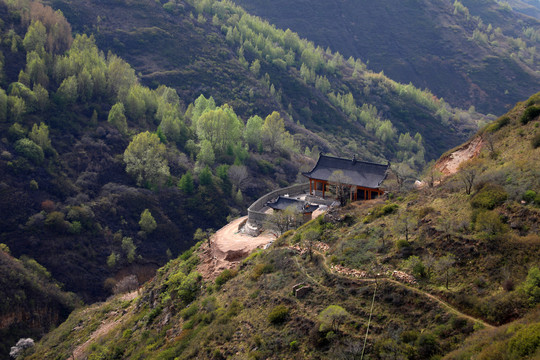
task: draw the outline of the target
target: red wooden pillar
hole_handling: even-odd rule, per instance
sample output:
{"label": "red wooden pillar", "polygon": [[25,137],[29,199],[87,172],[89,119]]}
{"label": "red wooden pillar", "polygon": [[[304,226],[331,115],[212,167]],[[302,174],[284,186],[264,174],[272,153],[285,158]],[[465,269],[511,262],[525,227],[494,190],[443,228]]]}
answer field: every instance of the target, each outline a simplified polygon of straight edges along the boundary
{"label": "red wooden pillar", "polygon": [[312,195],[312,179],[309,179],[310,189],[310,190],[309,194]]}

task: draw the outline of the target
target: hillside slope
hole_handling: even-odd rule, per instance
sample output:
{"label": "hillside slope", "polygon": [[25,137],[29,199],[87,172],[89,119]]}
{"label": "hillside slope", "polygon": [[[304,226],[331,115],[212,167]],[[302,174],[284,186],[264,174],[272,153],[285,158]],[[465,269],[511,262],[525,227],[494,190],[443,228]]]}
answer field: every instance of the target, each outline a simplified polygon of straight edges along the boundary
{"label": "hillside slope", "polygon": [[[228,2],[193,0],[172,2],[136,1],[103,2],[90,0],[77,2],[57,0],[51,2],[54,7],[61,9],[77,31],[95,34],[97,43],[104,51],[112,50],[133,65],[145,84],[152,87],[158,82],[177,89],[186,105],[202,94],[214,97],[218,103],[229,103],[243,118],[275,110],[287,115],[287,127],[296,133],[303,131],[296,126],[300,124],[326,141],[304,140],[311,147],[315,145],[324,150],[341,155],[352,154],[351,146],[367,156],[392,158],[400,150],[395,147],[401,133],[422,134],[427,159],[435,158],[446,149],[461,143],[483,118],[474,112],[470,113],[451,108],[428,91],[423,92],[413,87],[396,83],[383,75],[367,71],[363,63],[354,59],[347,61],[340,55],[321,49],[318,44],[301,40],[295,33],[284,33]],[[387,133],[388,123],[380,130],[387,119],[394,129]]]}
{"label": "hillside slope", "polygon": [[[157,276],[144,287],[137,299],[125,301],[119,298],[71,315],[68,321],[43,339],[41,343],[27,354],[29,359],[65,358],[89,339],[94,343],[79,355],[101,358],[218,359],[230,357],[280,359],[289,358],[332,359],[355,358],[363,353],[373,359],[401,358],[410,359],[448,358],[453,359],[471,358],[531,359],[539,355],[537,306],[540,302],[540,236],[540,192],[538,156],[540,151],[540,93],[478,132],[487,145],[471,160],[462,164],[456,174],[442,179],[440,185],[414,190],[394,188],[388,199],[350,205],[284,234],[269,249],[256,252],[244,260],[237,271],[226,270],[213,282],[205,282],[195,269],[208,244],[202,242],[158,271]],[[440,178],[433,172],[425,177]],[[109,331],[100,331],[100,324]],[[392,188],[391,179],[385,186]]]}
{"label": "hillside slope", "polygon": [[367,62],[369,68],[375,71],[381,71],[394,80],[405,83],[412,82],[416,87],[427,88],[453,105],[463,107],[475,106],[481,112],[500,115],[516,102],[529,96],[539,88],[540,82],[536,37],[529,38],[524,32],[537,33],[540,29],[540,24],[537,20],[506,9],[494,1],[406,1],[394,0],[381,2],[344,0],[336,4],[323,1],[283,1],[237,0],[236,2],[250,12],[266,19],[280,28],[292,30],[322,46],[338,51],[346,57],[353,56]]}

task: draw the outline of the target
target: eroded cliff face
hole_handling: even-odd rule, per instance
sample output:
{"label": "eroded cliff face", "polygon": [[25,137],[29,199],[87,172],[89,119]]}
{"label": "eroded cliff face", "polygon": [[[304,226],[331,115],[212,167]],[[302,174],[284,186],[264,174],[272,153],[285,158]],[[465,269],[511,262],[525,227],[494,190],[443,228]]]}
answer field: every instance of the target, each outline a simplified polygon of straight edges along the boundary
{"label": "eroded cliff face", "polygon": [[0,358],[9,358],[9,348],[15,344],[19,338],[24,337],[39,338],[66,319],[73,309],[76,302],[74,295],[63,292],[59,284],[55,283],[48,272],[34,260],[27,258],[16,259],[4,251],[0,250],[0,286],[2,293],[0,300]]}
{"label": "eroded cliff face", "polygon": [[35,307],[27,308],[17,307],[11,312],[0,315],[0,330],[6,330],[12,327],[18,327],[23,326],[29,329],[40,331],[44,330],[45,331],[57,324],[63,316],[62,315],[62,310],[46,304],[44,307]]}

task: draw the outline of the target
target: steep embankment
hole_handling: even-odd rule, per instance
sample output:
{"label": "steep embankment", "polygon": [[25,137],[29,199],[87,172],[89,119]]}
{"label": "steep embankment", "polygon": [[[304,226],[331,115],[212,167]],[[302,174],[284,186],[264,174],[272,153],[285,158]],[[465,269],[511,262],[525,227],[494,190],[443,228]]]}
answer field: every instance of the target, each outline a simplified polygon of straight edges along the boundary
{"label": "steep embankment", "polygon": [[540,76],[535,71],[539,69],[536,34],[540,29],[540,24],[537,20],[506,9],[498,1],[409,1],[395,0],[382,2],[346,0],[335,4],[324,1],[289,1],[237,0],[236,2],[252,13],[262,17],[284,29],[290,29],[322,46],[338,51],[346,57],[353,56],[368,62],[370,70],[382,71],[392,79],[405,83],[411,82],[416,86],[429,89],[455,106],[465,107],[474,106],[481,111],[500,115],[516,102],[531,95],[540,85]]}
{"label": "steep embankment", "polygon": [[67,293],[61,290],[61,286],[52,279],[50,273],[34,260],[27,258],[18,259],[14,258],[4,251],[5,247],[0,250],[0,286],[2,293],[0,300],[0,357],[8,359],[10,348],[22,337],[32,337],[36,340],[64,321],[77,303],[76,295]]}
{"label": "steep embankment", "polygon": [[[454,175],[445,177],[438,187],[407,191],[396,189],[387,201],[353,204],[330,213],[283,235],[267,250],[258,251],[241,262],[238,270],[226,270],[212,282],[206,281],[195,271],[203,252],[200,244],[159,270],[157,276],[144,287],[139,298],[129,302],[112,301],[83,314],[77,313],[43,340],[28,358],[36,359],[63,357],[75,346],[88,340],[106,313],[126,308],[122,324],[104,336],[82,356],[141,358],[215,359],[228,357],[281,359],[286,358],[317,358],[340,359],[366,354],[375,359],[394,357],[426,359],[436,356],[493,358],[494,353],[509,359],[529,359],[539,355],[540,348],[537,341],[538,317],[534,309],[540,302],[540,237],[540,191],[538,158],[540,149],[540,97],[539,93],[482,130],[479,135],[487,142],[474,159],[465,162]],[[466,176],[473,173],[472,185],[467,192]],[[393,186],[390,178],[385,186]]]}

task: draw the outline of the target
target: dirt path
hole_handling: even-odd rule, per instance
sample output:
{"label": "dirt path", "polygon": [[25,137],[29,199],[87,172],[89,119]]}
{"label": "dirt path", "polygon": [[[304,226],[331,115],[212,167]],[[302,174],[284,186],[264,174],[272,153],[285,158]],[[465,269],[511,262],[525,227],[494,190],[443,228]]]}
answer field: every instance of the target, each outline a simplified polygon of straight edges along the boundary
{"label": "dirt path", "polygon": [[252,251],[269,243],[276,239],[275,235],[268,232],[263,233],[257,237],[253,237],[239,232],[240,225],[247,220],[247,215],[231,222],[219,230],[210,238],[210,246],[205,243],[201,257],[201,262],[198,267],[198,270],[206,280],[213,280],[225,269],[230,269],[236,267],[242,259],[249,255]]}
{"label": "dirt path", "polygon": [[[399,281],[383,276],[376,279],[374,278],[360,278],[352,277],[348,274],[341,271],[337,268],[330,268],[327,263],[327,258],[321,253],[317,251],[313,252],[323,256],[323,265],[328,272],[360,282],[369,282],[373,283],[378,282],[388,282],[407,289],[419,295],[424,296],[437,303],[447,310],[449,312],[465,318],[475,323],[479,323],[486,328],[493,328],[495,327],[480,319],[473,317],[462,312],[450,304],[436,296],[430,293]],[[324,288],[327,288],[307,273],[307,271],[300,263],[295,255],[295,263],[304,274],[315,284]]]}

